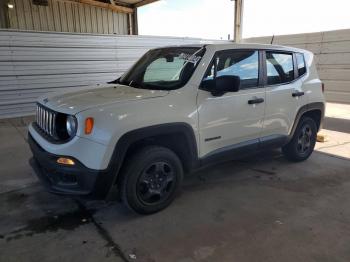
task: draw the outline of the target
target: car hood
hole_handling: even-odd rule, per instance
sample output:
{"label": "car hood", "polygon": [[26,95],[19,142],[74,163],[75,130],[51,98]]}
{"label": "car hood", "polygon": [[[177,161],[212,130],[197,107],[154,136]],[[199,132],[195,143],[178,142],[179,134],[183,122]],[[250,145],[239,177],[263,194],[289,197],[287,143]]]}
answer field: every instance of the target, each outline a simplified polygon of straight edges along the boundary
{"label": "car hood", "polygon": [[107,84],[102,86],[100,85],[95,87],[81,88],[78,90],[66,92],[53,93],[39,98],[39,103],[40,103],[56,111],[69,114],[75,114],[90,108],[122,102],[160,97],[164,96],[169,93],[168,91],[139,89],[123,85]]}

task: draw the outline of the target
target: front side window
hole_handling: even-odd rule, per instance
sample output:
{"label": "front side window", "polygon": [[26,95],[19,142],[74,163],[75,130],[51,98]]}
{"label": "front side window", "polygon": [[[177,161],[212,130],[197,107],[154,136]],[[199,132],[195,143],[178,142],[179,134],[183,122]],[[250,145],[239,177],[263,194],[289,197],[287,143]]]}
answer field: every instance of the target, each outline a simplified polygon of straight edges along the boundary
{"label": "front side window", "polygon": [[305,74],[306,72],[306,67],[304,57],[305,56],[301,53],[296,53],[297,67],[298,71],[298,75],[299,77]]}
{"label": "front side window", "polygon": [[199,62],[204,55],[205,49],[198,47],[172,47],[170,48],[163,48],[152,50],[146,53],[125,75],[120,78],[119,83],[138,88],[161,90],[171,90],[180,88],[185,85],[192,75]]}
{"label": "front side window", "polygon": [[267,84],[270,85],[281,84],[290,82],[290,81],[294,80],[294,75],[293,56],[292,54],[273,52],[266,52],[266,58],[267,80]]}
{"label": "front side window", "polygon": [[240,89],[250,88],[257,87],[259,83],[259,56],[258,51],[249,51],[251,50],[237,51],[233,50],[229,51],[219,52],[216,57],[213,64],[209,69],[206,74],[203,80],[205,81],[214,79],[214,77],[227,76],[225,75],[238,76],[240,79]]}

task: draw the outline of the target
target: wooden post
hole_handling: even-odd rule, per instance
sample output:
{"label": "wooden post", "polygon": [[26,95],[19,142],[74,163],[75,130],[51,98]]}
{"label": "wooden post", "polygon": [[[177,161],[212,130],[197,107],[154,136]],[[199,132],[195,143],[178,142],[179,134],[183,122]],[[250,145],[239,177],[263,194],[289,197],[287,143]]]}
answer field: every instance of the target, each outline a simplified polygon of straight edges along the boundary
{"label": "wooden post", "polygon": [[133,31],[134,35],[138,35],[138,13],[137,8],[134,9],[133,18]]}
{"label": "wooden post", "polygon": [[129,31],[128,29],[129,35],[133,35],[134,34],[133,29],[133,23],[132,14],[129,13],[128,16],[128,23]]}
{"label": "wooden post", "polygon": [[8,17],[8,11],[7,2],[4,0],[0,0],[0,28],[9,28]]}

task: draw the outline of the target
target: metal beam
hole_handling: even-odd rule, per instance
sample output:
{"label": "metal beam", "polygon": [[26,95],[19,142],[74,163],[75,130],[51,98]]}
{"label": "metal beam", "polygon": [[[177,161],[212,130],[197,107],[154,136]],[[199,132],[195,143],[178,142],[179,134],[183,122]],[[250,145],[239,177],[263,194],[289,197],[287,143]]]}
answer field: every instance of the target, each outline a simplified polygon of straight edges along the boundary
{"label": "metal beam", "polygon": [[75,2],[89,5],[111,10],[117,12],[127,13],[130,14],[134,12],[134,9],[132,8],[106,3],[101,2],[92,0],[59,0],[57,1],[68,2]]}
{"label": "metal beam", "polygon": [[234,41],[236,42],[240,42],[242,38],[243,20],[243,12],[244,0],[235,0],[235,5],[234,28]]}
{"label": "metal beam", "polygon": [[133,5],[136,9],[137,8],[145,5],[151,4],[151,3],[159,1],[160,0],[144,0],[140,2]]}

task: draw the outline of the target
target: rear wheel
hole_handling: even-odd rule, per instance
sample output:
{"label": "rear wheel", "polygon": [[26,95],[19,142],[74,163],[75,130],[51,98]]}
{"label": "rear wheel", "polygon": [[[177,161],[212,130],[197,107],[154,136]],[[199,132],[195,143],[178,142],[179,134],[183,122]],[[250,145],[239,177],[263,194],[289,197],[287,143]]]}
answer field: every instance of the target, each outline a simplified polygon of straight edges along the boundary
{"label": "rear wheel", "polygon": [[303,117],[300,121],[296,129],[293,137],[291,141],[286,145],[282,149],[282,153],[283,152],[287,159],[297,162],[306,160],[312,153],[314,149],[316,143],[317,133],[317,126],[315,122],[312,118],[308,117]]}
{"label": "rear wheel", "polygon": [[183,170],[181,161],[174,152],[166,148],[157,146],[149,146],[142,149],[130,158],[126,164],[122,172],[121,191],[122,200],[125,205],[136,212],[142,214],[149,214],[157,212],[168,206],[174,199],[183,179]]}

